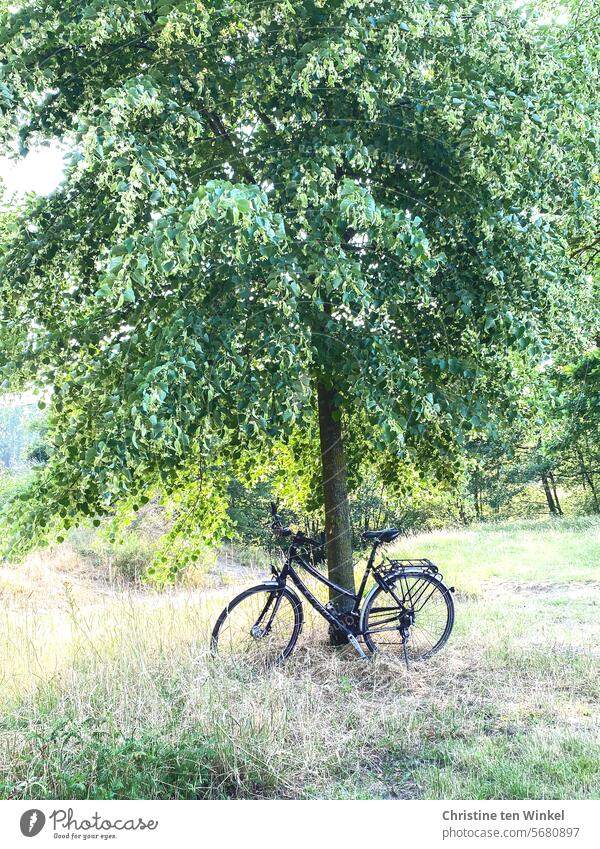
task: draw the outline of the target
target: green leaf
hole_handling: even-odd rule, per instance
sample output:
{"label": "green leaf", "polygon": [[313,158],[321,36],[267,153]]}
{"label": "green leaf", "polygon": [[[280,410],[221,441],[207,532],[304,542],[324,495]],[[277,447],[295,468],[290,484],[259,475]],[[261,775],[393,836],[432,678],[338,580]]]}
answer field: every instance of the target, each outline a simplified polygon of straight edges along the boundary
{"label": "green leaf", "polygon": [[96,290],[95,294],[95,298],[100,300],[108,298],[112,295],[112,288],[106,284],[104,284]]}

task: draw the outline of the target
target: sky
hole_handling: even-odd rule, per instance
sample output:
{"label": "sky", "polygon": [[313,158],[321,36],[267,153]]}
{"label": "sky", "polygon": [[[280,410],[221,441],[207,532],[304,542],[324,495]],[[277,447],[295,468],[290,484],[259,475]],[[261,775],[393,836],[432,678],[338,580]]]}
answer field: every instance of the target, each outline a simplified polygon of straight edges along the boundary
{"label": "sky", "polygon": [[[16,193],[20,195],[33,191],[39,194],[48,194],[58,186],[62,177],[63,169],[63,151],[54,146],[39,149],[18,160],[0,157],[0,179],[3,183],[9,195]],[[0,396],[0,409],[34,403],[38,400],[39,395],[32,393],[24,393],[16,395],[11,394]]]}
{"label": "sky", "polygon": [[5,157],[0,157],[0,177],[9,195],[15,192],[21,195],[31,191],[41,194],[47,194],[54,190],[61,180],[63,168],[63,151],[56,146],[49,146],[31,152],[21,159],[15,160]]}

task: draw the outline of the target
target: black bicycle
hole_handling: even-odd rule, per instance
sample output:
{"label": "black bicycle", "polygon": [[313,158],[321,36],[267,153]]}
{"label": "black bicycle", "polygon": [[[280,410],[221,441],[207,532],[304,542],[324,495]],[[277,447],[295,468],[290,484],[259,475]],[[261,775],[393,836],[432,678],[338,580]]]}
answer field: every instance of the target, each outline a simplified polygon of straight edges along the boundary
{"label": "black bicycle", "polygon": [[[395,527],[363,533],[363,540],[372,543],[372,549],[357,594],[353,593],[331,581],[315,568],[307,553],[323,544],[286,528],[273,503],[271,528],[278,536],[291,540],[282,568],[272,565],[273,578],[242,592],[229,603],[217,619],[211,638],[211,651],[213,655],[267,667],[282,664],[294,650],[304,622],[303,606],[299,595],[287,585],[289,578],[304,597],[336,631],[341,632],[362,658],[367,658],[368,654],[382,651],[402,654],[406,663],[425,660],[440,650],[449,638],[454,622],[453,587],[448,587],[436,566],[427,559],[397,560],[384,557],[376,566],[375,559],[380,548],[396,539],[400,533]],[[322,604],[306,585],[297,571],[298,566],[338,594],[353,600],[350,611],[339,611],[332,603]],[[374,583],[363,600],[370,576]]]}

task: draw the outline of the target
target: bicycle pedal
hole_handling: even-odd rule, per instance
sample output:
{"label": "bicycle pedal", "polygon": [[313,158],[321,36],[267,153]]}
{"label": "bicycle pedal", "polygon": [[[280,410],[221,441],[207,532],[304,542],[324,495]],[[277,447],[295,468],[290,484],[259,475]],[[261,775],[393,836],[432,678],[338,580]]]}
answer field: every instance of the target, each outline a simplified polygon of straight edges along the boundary
{"label": "bicycle pedal", "polygon": [[350,634],[348,636],[348,640],[353,647],[362,659],[369,659],[363,649],[354,635]]}

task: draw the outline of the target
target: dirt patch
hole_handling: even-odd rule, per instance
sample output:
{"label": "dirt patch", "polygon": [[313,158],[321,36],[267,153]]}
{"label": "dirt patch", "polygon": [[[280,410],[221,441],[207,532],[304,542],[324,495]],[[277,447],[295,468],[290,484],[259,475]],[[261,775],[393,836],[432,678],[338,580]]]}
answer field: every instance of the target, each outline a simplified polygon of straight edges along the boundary
{"label": "dirt patch", "polygon": [[515,594],[524,597],[534,597],[580,599],[586,599],[593,600],[600,599],[600,581],[552,582],[529,583],[512,581],[497,580],[487,583],[487,590],[499,596],[511,595]]}
{"label": "dirt patch", "polygon": [[212,588],[216,588],[240,584],[258,583],[270,577],[267,570],[256,565],[242,563],[228,553],[222,551],[218,556],[215,565],[206,573],[206,586]]}

